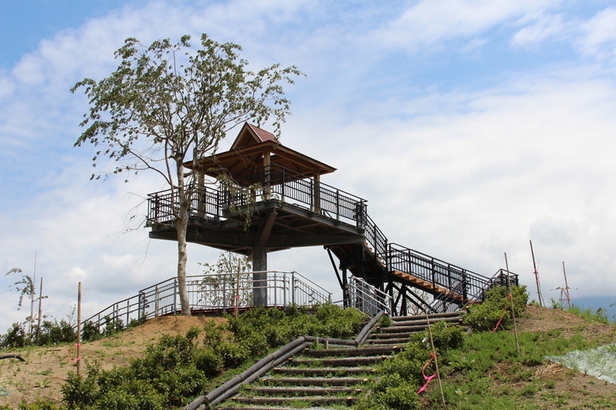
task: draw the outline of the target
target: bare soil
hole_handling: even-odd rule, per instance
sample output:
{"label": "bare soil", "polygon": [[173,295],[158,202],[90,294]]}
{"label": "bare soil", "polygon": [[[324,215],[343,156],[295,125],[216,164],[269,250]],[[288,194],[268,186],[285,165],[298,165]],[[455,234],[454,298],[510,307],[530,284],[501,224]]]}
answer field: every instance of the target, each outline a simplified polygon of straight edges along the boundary
{"label": "bare soil", "polygon": [[[10,393],[0,397],[0,406],[8,404],[14,409],[24,400],[29,402],[39,398],[48,398],[58,402],[62,399],[61,388],[69,372],[76,372],[76,346],[67,345],[60,347],[32,348],[11,352],[22,356],[27,362],[10,359],[0,360],[0,389],[4,389]],[[169,316],[152,319],[133,329],[99,341],[83,343],[80,347],[82,373],[89,363],[98,362],[103,369],[127,365],[131,359],[140,356],[148,345],[154,343],[164,334],[174,335],[183,334],[193,326],[202,326],[208,321],[222,321],[222,318]],[[566,408],[571,409],[588,409],[616,408],[616,386],[594,377],[577,372],[552,363],[546,363],[539,366],[529,367],[533,374],[534,383],[540,382],[550,386],[537,393],[537,408],[546,409]],[[561,336],[571,336],[579,332],[588,341],[603,341],[607,344],[616,341],[615,325],[604,325],[592,323],[568,312],[528,305],[525,317],[518,320],[518,330],[522,332],[547,332],[553,330],[562,330]],[[506,386],[495,383],[495,389],[502,389],[506,395],[505,387],[515,390],[524,389],[531,381],[521,380]],[[495,372],[507,373],[505,369],[496,368]],[[554,397],[539,397],[550,394]]]}
{"label": "bare soil", "polygon": [[[33,348],[9,352],[21,356],[27,361],[23,362],[16,359],[8,359],[0,360],[0,388],[8,391],[8,395],[0,396],[0,405],[8,405],[16,409],[23,400],[29,402],[39,398],[47,398],[59,402],[62,397],[61,388],[69,372],[77,372],[76,346],[65,345],[61,347]],[[166,316],[152,319],[139,326],[111,337],[80,345],[81,369],[83,375],[89,363],[98,362],[103,370],[111,369],[115,366],[123,366],[128,364],[132,358],[140,357],[148,345],[154,343],[164,334],[171,335],[184,334],[193,326],[202,327],[208,321],[222,321],[222,318],[208,318],[200,316]]]}

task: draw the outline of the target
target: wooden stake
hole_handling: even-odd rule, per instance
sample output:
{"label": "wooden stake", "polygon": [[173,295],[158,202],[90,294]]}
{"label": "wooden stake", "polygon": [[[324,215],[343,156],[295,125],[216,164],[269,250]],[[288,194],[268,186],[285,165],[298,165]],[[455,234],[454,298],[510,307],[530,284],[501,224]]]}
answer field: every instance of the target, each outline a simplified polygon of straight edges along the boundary
{"label": "wooden stake", "polygon": [[[571,309],[571,302],[568,284],[565,267],[565,263],[566,262],[562,261],[562,266],[565,284],[565,288],[561,291],[561,301],[560,301],[563,306],[563,308],[565,308],[565,304],[566,302],[566,309]],[[565,297],[566,298],[564,298],[565,303],[564,304],[563,301],[563,292]]]}
{"label": "wooden stake", "polygon": [[446,408],[446,403],[443,389],[442,384],[436,351],[434,344],[433,337],[431,330],[431,326],[428,314],[426,311],[426,317],[427,327],[429,334],[430,341],[432,352],[434,356],[435,369],[439,386],[443,408]]}
{"label": "wooden stake", "polygon": [[81,342],[81,310],[82,288],[82,283],[78,281],[78,290],[77,313],[77,342],[76,346],[77,364],[77,375],[80,376],[81,364],[80,346]]}
{"label": "wooden stake", "polygon": [[518,357],[520,354],[520,349],[518,335],[517,326],[517,322],[515,312],[515,307],[512,289],[511,290],[510,273],[508,263],[507,255],[505,251],[504,255],[507,274],[507,287],[509,291],[511,307],[512,316],[514,331],[514,335]]}
{"label": "wooden stake", "polygon": [[43,277],[41,277],[40,282],[40,287],[38,305],[38,323],[36,335],[37,345],[39,342],[41,328],[42,314],[42,310],[43,288]]}
{"label": "wooden stake", "polygon": [[536,264],[533,247],[532,242],[532,240],[529,240],[530,244],[531,253],[533,264],[535,279],[537,291],[539,305],[543,307],[544,305],[543,299],[542,297],[539,279],[539,275]]}

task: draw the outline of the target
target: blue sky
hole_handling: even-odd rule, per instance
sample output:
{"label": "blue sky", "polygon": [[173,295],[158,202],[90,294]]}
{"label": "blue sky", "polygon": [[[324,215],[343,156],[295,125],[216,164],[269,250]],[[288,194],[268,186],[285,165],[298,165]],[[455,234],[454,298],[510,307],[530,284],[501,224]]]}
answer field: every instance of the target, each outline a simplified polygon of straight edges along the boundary
{"label": "blue sky", "polygon": [[[0,170],[2,174],[0,273],[17,266],[30,274],[37,253],[37,275],[46,277],[46,312],[62,319],[72,310],[78,281],[83,281],[86,315],[175,273],[175,250],[172,243],[151,241],[130,215],[143,215],[145,194],[164,188],[154,176],[143,174],[127,183],[120,179],[90,182],[92,149],[72,147],[81,132],[78,123],[88,107],[83,96],[68,92],[72,85],[85,77],[101,79],[115,69],[114,52],[128,36],[145,42],[205,32],[219,42],[237,42],[254,69],[276,63],[296,65],[308,75],[286,90],[294,112],[282,129],[282,143],[339,169],[323,181],[369,200],[369,213],[390,240],[489,276],[504,265],[503,254],[535,296],[528,240],[533,240],[545,300],[558,299],[565,260],[573,301],[616,303],[616,207],[616,168],[614,164],[616,113],[616,8],[611,1],[533,0],[455,0],[330,2],[323,0],[118,1],[32,0],[0,3],[0,35],[4,39],[0,57]],[[332,291],[338,285],[326,253],[320,247],[276,253],[270,257],[270,269],[299,271]],[[16,311],[16,294],[7,291],[11,278],[0,278],[0,331],[25,315]],[[200,273],[199,263],[217,259],[217,251],[192,246],[188,271]],[[235,131],[222,146],[233,141]]]}

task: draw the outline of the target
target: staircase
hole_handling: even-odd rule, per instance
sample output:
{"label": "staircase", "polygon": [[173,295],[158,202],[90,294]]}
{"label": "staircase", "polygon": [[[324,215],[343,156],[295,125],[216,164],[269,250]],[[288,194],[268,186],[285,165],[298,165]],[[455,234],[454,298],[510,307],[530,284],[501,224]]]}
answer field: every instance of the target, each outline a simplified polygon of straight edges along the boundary
{"label": "staircase", "polygon": [[376,367],[379,363],[401,351],[411,335],[426,329],[428,325],[438,321],[444,321],[453,325],[461,325],[460,312],[417,316],[398,317],[392,318],[391,326],[381,328],[375,327],[363,347],[352,347],[337,345],[312,346],[287,359],[286,363],[270,370],[267,374],[239,392],[239,394],[222,404],[217,410],[290,410],[299,408],[332,409],[342,406],[352,406],[368,385],[377,375]]}
{"label": "staircase", "polygon": [[428,328],[428,324],[432,325],[436,322],[445,322],[451,325],[458,326],[462,326],[462,313],[458,311],[457,312],[441,313],[427,315],[419,315],[399,317],[395,317],[391,318],[392,322],[391,326],[377,329],[369,337],[365,345],[370,346],[394,346],[403,345],[408,342],[412,334],[421,332]]}
{"label": "staircase", "polygon": [[317,408],[326,409],[330,406],[351,406],[365,387],[374,376],[374,366],[390,356],[399,349],[381,345],[380,347],[319,349],[311,348],[306,350],[298,356],[289,359],[285,366],[275,368],[265,377],[259,380],[256,385],[246,388],[241,395],[230,400],[231,404],[218,408],[222,410],[250,410],[306,408]]}

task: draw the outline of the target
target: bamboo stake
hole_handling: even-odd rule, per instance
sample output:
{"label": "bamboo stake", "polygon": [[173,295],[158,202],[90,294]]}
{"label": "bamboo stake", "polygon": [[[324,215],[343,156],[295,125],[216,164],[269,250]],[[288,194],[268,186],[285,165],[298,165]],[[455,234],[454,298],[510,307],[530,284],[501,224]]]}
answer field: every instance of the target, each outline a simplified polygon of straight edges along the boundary
{"label": "bamboo stake", "polygon": [[80,376],[81,364],[80,346],[81,344],[81,310],[82,288],[82,283],[78,281],[78,291],[77,314],[77,342],[76,346],[77,364],[77,375]]}
{"label": "bamboo stake", "polygon": [[435,369],[441,396],[442,404],[443,408],[447,407],[444,395],[438,362],[436,351],[434,344],[433,337],[431,329],[431,326],[428,313],[426,312],[427,329],[428,329],[430,341],[432,352],[434,356]]}
{"label": "bamboo stake", "polygon": [[37,345],[39,342],[40,335],[42,316],[42,310],[43,288],[43,277],[41,277],[40,280],[40,287],[38,305],[38,324],[36,333],[36,337]]}
{"label": "bamboo stake", "polygon": [[[37,259],[37,252],[35,252],[34,259],[34,264],[32,282],[31,281],[32,287],[32,291],[30,297],[31,306],[30,313],[29,335],[32,337],[33,332],[34,314],[35,295],[36,297],[35,289],[36,281]],[[38,338],[37,341],[38,343]]]}
{"label": "bamboo stake", "polygon": [[[567,305],[567,309],[571,309],[571,302],[568,283],[567,278],[565,267],[565,263],[566,262],[562,261],[562,268],[564,277],[565,285],[564,292],[565,300]],[[561,304],[562,302],[562,296],[561,298]],[[564,308],[564,303],[563,306]]]}
{"label": "bamboo stake", "polygon": [[515,307],[512,289],[511,290],[510,274],[507,255],[505,251],[504,255],[507,274],[507,287],[509,291],[511,307],[512,318],[513,322],[514,331],[514,335],[516,346],[518,356],[520,356],[520,349],[518,336],[517,323],[515,311]]}
{"label": "bamboo stake", "polygon": [[535,279],[537,291],[539,305],[543,307],[545,305],[544,304],[541,292],[539,278],[539,273],[537,269],[532,241],[533,240],[529,240],[531,253],[533,264]]}

